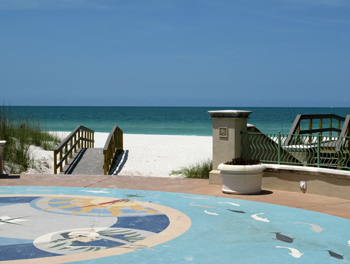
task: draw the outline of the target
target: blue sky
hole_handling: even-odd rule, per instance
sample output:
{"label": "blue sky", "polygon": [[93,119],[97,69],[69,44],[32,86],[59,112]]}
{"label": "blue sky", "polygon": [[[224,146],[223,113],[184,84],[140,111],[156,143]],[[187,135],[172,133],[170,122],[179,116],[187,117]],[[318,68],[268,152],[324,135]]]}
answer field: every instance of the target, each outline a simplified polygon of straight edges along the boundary
{"label": "blue sky", "polygon": [[277,106],[285,107],[305,106],[350,107],[350,0],[342,0],[143,0],[114,1],[110,0],[0,0],[0,91],[3,105],[21,105],[170,106]]}

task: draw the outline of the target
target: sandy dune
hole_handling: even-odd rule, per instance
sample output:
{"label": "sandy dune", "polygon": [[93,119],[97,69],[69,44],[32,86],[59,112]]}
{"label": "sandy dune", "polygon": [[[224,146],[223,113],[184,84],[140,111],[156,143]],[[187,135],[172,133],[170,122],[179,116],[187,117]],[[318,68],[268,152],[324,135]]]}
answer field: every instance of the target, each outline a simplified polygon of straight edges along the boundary
{"label": "sandy dune", "polygon": [[[124,152],[119,163],[119,167],[114,168],[115,172],[120,175],[150,176],[157,177],[162,177],[169,176],[172,170],[177,170],[182,167],[201,162],[212,158],[212,137],[198,136],[147,135],[133,134],[124,134]],[[36,168],[30,169],[26,173],[44,173],[46,174],[53,173],[53,152],[43,150],[40,148],[31,146],[31,154]],[[103,148],[109,133],[95,133],[95,148]],[[70,132],[52,132],[58,134],[61,138],[65,138]]]}

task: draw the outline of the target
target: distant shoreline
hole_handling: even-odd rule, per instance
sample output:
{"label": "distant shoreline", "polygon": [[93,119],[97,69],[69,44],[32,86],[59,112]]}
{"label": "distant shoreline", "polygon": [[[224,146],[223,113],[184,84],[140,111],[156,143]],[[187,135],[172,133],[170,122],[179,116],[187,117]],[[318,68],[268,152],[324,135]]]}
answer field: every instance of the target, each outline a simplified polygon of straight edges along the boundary
{"label": "distant shoreline", "polygon": [[52,131],[73,131],[78,125],[82,125],[97,132],[104,133],[109,133],[115,125],[119,126],[125,134],[146,135],[183,135],[206,136],[212,136],[212,121],[208,112],[211,110],[226,110],[230,109],[243,110],[252,110],[247,123],[252,124],[265,133],[289,133],[295,119],[298,114],[335,114],[344,117],[350,113],[350,108],[343,108],[287,107],[176,107],[76,107],[68,107],[14,106],[11,109],[11,117],[18,117],[19,121],[25,123],[25,117],[40,121],[41,130]]}

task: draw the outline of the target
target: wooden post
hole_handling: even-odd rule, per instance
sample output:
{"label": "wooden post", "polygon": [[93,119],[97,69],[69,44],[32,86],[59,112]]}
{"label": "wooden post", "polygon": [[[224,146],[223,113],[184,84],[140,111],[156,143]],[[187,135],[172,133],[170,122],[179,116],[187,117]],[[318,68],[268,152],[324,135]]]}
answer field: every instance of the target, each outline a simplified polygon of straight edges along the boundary
{"label": "wooden post", "polygon": [[[309,119],[309,130],[312,130],[312,119]],[[309,144],[311,144],[312,140],[312,133],[309,133]]]}
{"label": "wooden post", "polygon": [[[65,147],[65,155],[68,151],[68,144],[66,144]],[[65,159],[65,163],[67,166],[68,162],[68,157],[66,157]]]}
{"label": "wooden post", "polygon": [[[322,125],[322,119],[319,119],[319,128],[322,129],[323,128]],[[322,133],[321,131],[320,133],[320,141],[322,141],[323,140]]]}
{"label": "wooden post", "polygon": [[[330,118],[329,121],[329,127],[332,128],[332,118]],[[329,135],[331,141],[332,139],[332,131],[329,131]]]}
{"label": "wooden post", "polygon": [[119,130],[119,137],[118,141],[119,139],[119,144],[118,144],[120,149],[123,149],[123,134],[122,130]]}
{"label": "wooden post", "polygon": [[[63,149],[61,149],[60,152],[60,161],[62,161],[62,160],[63,154],[62,156],[63,152]],[[60,166],[60,171],[64,170],[63,169],[63,163],[61,163]]]}
{"label": "wooden post", "polygon": [[116,150],[117,146],[116,144],[115,137],[113,137],[113,138],[112,141],[113,139],[112,145],[112,147],[113,157]]}
{"label": "wooden post", "polygon": [[57,152],[58,151],[54,150],[54,174],[57,174]]}
{"label": "wooden post", "polygon": [[107,158],[108,152],[107,152],[104,158],[104,167],[103,165],[104,169],[104,175],[107,175],[107,165],[108,167],[107,162]]}
{"label": "wooden post", "polygon": [[118,133],[119,131],[118,126],[114,132],[113,139],[114,137],[115,148],[115,152],[118,147],[119,147],[118,142]]}
{"label": "wooden post", "polygon": [[74,145],[75,143],[74,151],[76,154],[77,150],[77,145],[75,144],[77,141],[77,136],[75,133],[74,138]]}
{"label": "wooden post", "polygon": [[[70,141],[70,150],[72,148],[73,142],[73,137]],[[73,152],[72,154],[72,150],[69,155],[70,158],[72,158]]]}
{"label": "wooden post", "polygon": [[0,140],[0,175],[3,174],[4,174],[4,167],[3,150],[5,146],[6,142],[5,140]]}

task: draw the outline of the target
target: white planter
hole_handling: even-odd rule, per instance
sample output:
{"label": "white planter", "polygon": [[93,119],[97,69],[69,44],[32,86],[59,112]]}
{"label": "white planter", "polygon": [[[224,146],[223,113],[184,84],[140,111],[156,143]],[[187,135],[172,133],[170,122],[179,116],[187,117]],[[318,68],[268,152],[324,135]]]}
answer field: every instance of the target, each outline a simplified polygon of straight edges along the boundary
{"label": "white planter", "polygon": [[261,185],[263,172],[266,168],[266,166],[261,164],[253,165],[227,165],[222,163],[217,167],[221,172],[223,186],[221,190],[225,193],[234,194],[253,194],[261,192]]}

